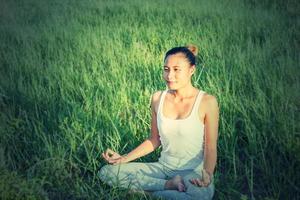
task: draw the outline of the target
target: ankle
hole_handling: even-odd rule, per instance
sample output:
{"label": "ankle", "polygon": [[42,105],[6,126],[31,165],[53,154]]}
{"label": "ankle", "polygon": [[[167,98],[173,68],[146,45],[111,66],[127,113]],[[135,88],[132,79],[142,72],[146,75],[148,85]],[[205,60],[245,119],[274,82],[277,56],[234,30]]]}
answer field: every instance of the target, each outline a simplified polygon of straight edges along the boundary
{"label": "ankle", "polygon": [[168,180],[165,182],[164,189],[166,190],[170,188],[170,181],[172,180]]}

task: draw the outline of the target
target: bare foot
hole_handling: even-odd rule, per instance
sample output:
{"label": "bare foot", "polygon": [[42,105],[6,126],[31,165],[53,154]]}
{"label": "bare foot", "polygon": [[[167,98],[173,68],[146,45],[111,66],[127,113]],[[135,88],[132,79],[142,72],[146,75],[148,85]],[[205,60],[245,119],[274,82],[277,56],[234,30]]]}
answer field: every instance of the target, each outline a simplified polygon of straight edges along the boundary
{"label": "bare foot", "polygon": [[184,192],[186,190],[183,179],[182,178],[180,175],[176,175],[176,176],[166,182],[165,187],[165,189],[172,190],[179,190],[177,191]]}

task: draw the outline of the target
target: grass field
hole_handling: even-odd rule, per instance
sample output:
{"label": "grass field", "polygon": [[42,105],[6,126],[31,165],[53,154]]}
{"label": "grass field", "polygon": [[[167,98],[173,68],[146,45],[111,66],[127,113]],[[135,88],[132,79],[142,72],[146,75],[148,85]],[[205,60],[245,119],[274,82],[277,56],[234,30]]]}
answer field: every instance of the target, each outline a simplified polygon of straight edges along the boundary
{"label": "grass field", "polygon": [[[183,1],[93,0],[78,1],[64,0],[40,1],[0,0],[0,199],[151,199],[103,185],[97,176],[98,169],[105,164],[99,155],[108,147],[125,154],[143,141],[150,134],[150,100],[152,92],[166,88],[161,76],[164,53],[172,47],[193,43],[199,47],[198,70],[192,80],[195,86],[217,97],[220,108],[220,119],[218,149],[218,160],[215,176],[216,193],[214,199],[300,199],[300,133],[299,120],[300,94],[299,90],[300,30],[299,3],[295,1],[281,1],[227,0],[221,1],[187,0]],[[159,150],[137,161],[156,161],[159,156]]]}

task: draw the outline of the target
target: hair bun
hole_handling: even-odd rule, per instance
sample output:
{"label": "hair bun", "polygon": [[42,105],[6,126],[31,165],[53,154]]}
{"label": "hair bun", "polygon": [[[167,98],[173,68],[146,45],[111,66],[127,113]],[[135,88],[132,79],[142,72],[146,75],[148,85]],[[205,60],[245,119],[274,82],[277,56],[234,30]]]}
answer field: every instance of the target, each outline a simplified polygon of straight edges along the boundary
{"label": "hair bun", "polygon": [[197,46],[192,44],[189,44],[185,47],[188,49],[192,52],[195,57],[198,53],[198,47]]}

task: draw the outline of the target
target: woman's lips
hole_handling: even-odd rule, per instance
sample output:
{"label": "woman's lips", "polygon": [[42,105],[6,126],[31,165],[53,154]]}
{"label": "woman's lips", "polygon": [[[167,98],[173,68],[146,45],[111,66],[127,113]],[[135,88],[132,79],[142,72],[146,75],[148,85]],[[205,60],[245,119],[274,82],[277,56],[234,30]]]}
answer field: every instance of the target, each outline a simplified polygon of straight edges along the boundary
{"label": "woman's lips", "polygon": [[166,81],[169,83],[175,83],[175,81]]}
{"label": "woman's lips", "polygon": [[174,81],[167,81],[167,84],[170,85],[177,83]]}

